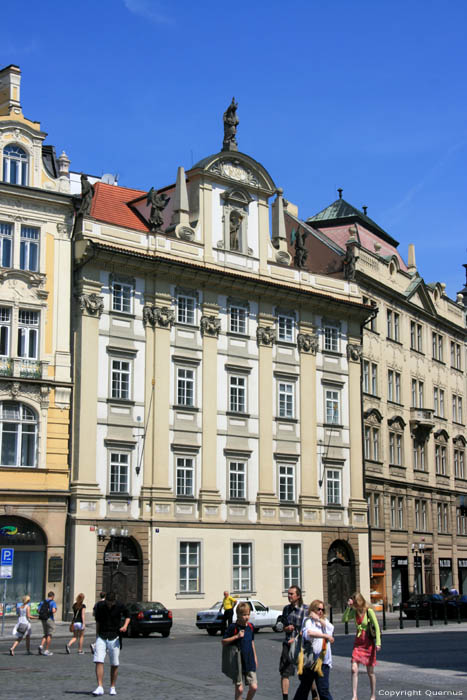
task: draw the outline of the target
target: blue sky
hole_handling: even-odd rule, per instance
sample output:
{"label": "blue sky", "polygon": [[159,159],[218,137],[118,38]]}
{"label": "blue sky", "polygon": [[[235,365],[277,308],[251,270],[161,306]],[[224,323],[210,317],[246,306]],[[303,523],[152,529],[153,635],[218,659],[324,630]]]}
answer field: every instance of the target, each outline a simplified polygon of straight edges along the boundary
{"label": "blue sky", "polygon": [[211,0],[79,0],[73,3],[45,0],[38,4],[28,0],[3,6],[0,66],[16,63],[22,70],[22,103],[25,116],[39,121],[59,153],[64,148],[75,170],[97,174],[118,172],[121,185],[145,189],[174,182],[178,164],[188,169],[195,161],[220,150],[223,141],[222,115],[233,95],[239,102],[238,148],[261,162],[305,219],[337,199],[336,187],[344,188],[344,198],[357,207],[368,205],[368,215],[400,242],[400,252],[406,260],[408,243],[415,243],[418,268],[425,280],[445,282],[451,297],[465,284],[463,263],[467,263],[467,223],[465,219],[467,135],[466,113],[467,1],[373,0],[291,0],[287,2],[256,0],[228,3]]}

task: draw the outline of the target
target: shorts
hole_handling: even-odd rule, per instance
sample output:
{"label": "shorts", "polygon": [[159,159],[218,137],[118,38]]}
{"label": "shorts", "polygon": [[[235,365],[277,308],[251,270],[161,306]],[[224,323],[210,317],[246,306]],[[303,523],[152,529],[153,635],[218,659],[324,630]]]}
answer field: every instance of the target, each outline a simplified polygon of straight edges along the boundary
{"label": "shorts", "polygon": [[279,671],[282,678],[289,678],[295,674],[295,666],[293,662],[289,658],[290,645],[284,641],[282,646],[282,650],[279,665]]}
{"label": "shorts", "polygon": [[102,638],[98,636],[95,643],[93,661],[96,663],[104,663],[106,655],[108,651],[110,664],[113,666],[118,666],[119,664],[120,643],[119,636],[111,640]]}
{"label": "shorts", "polygon": [[73,631],[79,631],[83,629],[83,623],[81,622],[74,622],[73,625]]}
{"label": "shorts", "polygon": [[43,629],[43,634],[45,637],[54,635],[55,629],[55,623],[53,619],[50,618],[46,620],[41,620]]}
{"label": "shorts", "polygon": [[[244,681],[247,686],[254,684],[257,685],[257,675],[255,671],[250,671],[243,674]],[[234,681],[235,686],[236,685],[241,685],[239,684]]]}

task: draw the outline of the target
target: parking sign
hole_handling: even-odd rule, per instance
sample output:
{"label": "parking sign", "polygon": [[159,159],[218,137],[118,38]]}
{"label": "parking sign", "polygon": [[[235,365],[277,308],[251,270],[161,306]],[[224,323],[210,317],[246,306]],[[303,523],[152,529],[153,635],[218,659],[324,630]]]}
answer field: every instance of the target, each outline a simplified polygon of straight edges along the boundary
{"label": "parking sign", "polygon": [[2,548],[1,551],[0,565],[3,566],[11,566],[13,565],[14,555],[14,549],[12,548]]}

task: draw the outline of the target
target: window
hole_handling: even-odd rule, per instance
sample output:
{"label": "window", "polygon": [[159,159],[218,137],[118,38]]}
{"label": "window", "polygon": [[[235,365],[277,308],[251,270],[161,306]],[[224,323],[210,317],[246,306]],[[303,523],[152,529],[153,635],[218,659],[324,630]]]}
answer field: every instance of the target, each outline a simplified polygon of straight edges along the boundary
{"label": "window", "polygon": [[398,527],[398,529],[403,529],[404,527],[404,501],[403,497],[398,497],[397,502]]}
{"label": "window", "polygon": [[456,508],[457,528],[457,534],[460,535],[467,535],[467,516],[462,513],[460,508]]}
{"label": "window", "polygon": [[243,462],[231,461],[229,464],[229,496],[231,500],[246,500],[246,464]]}
{"label": "window", "polygon": [[327,505],[342,505],[341,473],[341,470],[328,468],[326,470],[326,501]]}
{"label": "window", "polygon": [[393,431],[389,431],[389,460],[390,464],[395,465],[401,466],[403,464],[402,455],[402,434]]}
{"label": "window", "polygon": [[129,453],[112,452],[110,456],[110,493],[129,493]]}
{"label": "window", "polygon": [[195,370],[192,369],[177,367],[177,405],[182,406],[187,406],[191,407],[194,406],[195,375]]}
{"label": "window", "polygon": [[465,478],[465,453],[464,449],[454,448],[454,473],[455,477],[463,479]]}
{"label": "window", "polygon": [[422,325],[411,320],[410,325],[410,339],[411,349],[419,352],[423,352],[423,345],[422,338],[423,336]]}
{"label": "window", "polygon": [[400,373],[390,369],[388,371],[388,401],[394,402],[400,404],[401,394],[401,377]]}
{"label": "window", "polygon": [[424,408],[424,383],[421,381],[412,378],[411,387],[411,399],[413,408]]}
{"label": "window", "polygon": [[38,355],[39,314],[39,312],[25,309],[20,309],[18,319],[18,345],[17,352],[19,357],[31,359],[37,359]]}
{"label": "window", "polygon": [[0,407],[0,417],[1,465],[16,467],[37,467],[37,436],[38,424],[35,412],[26,405],[16,402],[1,402]]}
{"label": "window", "polygon": [[[461,344],[451,341],[451,367],[461,370]],[[1,229],[1,223],[0,225],[0,231]]]}
{"label": "window", "polygon": [[435,386],[434,389],[434,414],[440,417],[444,417],[445,413],[445,394],[444,390],[439,388]]}
{"label": "window", "polygon": [[435,443],[435,468],[436,474],[441,475],[447,475],[447,464],[446,457],[447,459],[446,450],[446,446]]}
{"label": "window", "polygon": [[12,248],[13,226],[12,224],[0,222],[0,263],[2,267],[11,267],[12,263]]}
{"label": "window", "polygon": [[176,496],[193,497],[194,495],[194,459],[191,457],[176,457]]}
{"label": "window", "polygon": [[391,496],[390,501],[390,511],[391,529],[396,529],[396,498],[395,496]]}
{"label": "window", "polygon": [[333,390],[327,389],[325,393],[326,423],[329,424],[340,424],[340,392],[337,390]]}
{"label": "window", "polygon": [[232,556],[233,570],[233,591],[238,592],[252,591],[252,547],[251,543],[234,543],[233,546]]}
{"label": "window", "polygon": [[131,313],[132,311],[133,285],[120,282],[113,282],[112,287],[112,310],[115,311],[125,313]]}
{"label": "window", "polygon": [[12,145],[8,145],[3,150],[3,180],[11,184],[28,185],[28,155],[23,149],[18,146]]}
{"label": "window", "polygon": [[295,387],[293,383],[279,382],[278,385],[278,414],[280,418],[294,418],[294,391]]}
{"label": "window", "polygon": [[230,375],[229,380],[229,409],[231,412],[244,413],[246,412],[246,388],[247,378],[243,376]]}
{"label": "window", "polygon": [[462,424],[463,422],[463,412],[462,397],[457,395],[452,394],[452,418],[453,422],[456,422]]}
{"label": "window", "polygon": [[295,499],[295,467],[292,465],[279,465],[279,500],[293,502]]}
{"label": "window", "polygon": [[438,528],[438,532],[449,532],[448,503],[437,503],[437,514]]}
{"label": "window", "polygon": [[39,229],[34,227],[26,226],[21,226],[20,255],[20,269],[36,272],[38,271],[39,256]]}
{"label": "window", "polygon": [[11,322],[11,309],[7,307],[0,307],[0,356],[8,357],[10,353],[10,344]]}
{"label": "window", "polygon": [[378,461],[379,459],[379,437],[380,431],[378,427],[374,427],[365,425],[364,430],[364,441],[365,457],[366,459]]}
{"label": "window", "polygon": [[293,586],[297,586],[301,587],[301,544],[284,544],[284,590],[286,590]]}
{"label": "window", "polygon": [[286,342],[294,342],[294,317],[281,315],[278,318],[278,340]]}
{"label": "window", "polygon": [[200,542],[180,542],[179,565],[179,589],[181,593],[196,593],[200,592]]}
{"label": "window", "polygon": [[111,398],[115,399],[128,400],[130,399],[130,362],[125,360],[112,359],[111,364]]}
{"label": "window", "polygon": [[425,448],[425,443],[419,441],[415,438],[413,438],[413,468],[422,471],[426,471]]}
{"label": "window", "polygon": [[415,504],[415,530],[422,531],[427,531],[427,501],[423,499],[415,499],[414,506]]}
{"label": "window", "polygon": [[232,305],[230,307],[230,325],[229,329],[231,333],[242,334],[247,334],[247,309],[244,307]]}
{"label": "window", "polygon": [[378,368],[376,363],[370,362],[367,360],[363,360],[363,389],[365,393],[369,393],[375,396],[378,394],[377,377],[377,372]]}
{"label": "window", "polygon": [[180,293],[177,297],[177,319],[178,323],[191,325],[195,325],[195,315],[196,301],[193,296],[187,296]]}
{"label": "window", "polygon": [[399,342],[400,340],[400,314],[389,309],[387,311],[387,337],[392,340]]}
{"label": "window", "polygon": [[433,331],[432,336],[432,342],[433,358],[443,363],[443,336]]}
{"label": "window", "polygon": [[325,325],[324,328],[324,350],[332,352],[339,352],[339,328],[335,326]]}
{"label": "window", "polygon": [[372,493],[368,496],[369,516],[371,526],[376,528],[380,527],[380,493]]}

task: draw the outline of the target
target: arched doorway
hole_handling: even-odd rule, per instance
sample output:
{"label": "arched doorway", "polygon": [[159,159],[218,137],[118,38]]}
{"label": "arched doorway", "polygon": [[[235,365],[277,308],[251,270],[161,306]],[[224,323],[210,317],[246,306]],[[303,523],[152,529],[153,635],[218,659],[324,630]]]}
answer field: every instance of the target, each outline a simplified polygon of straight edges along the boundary
{"label": "arched doorway", "polygon": [[13,578],[7,580],[7,599],[9,603],[19,601],[24,594],[30,595],[32,603],[40,602],[44,595],[46,558],[46,536],[42,529],[35,523],[25,518],[7,515],[8,516],[0,516],[0,548],[14,548]]}
{"label": "arched doorway", "polygon": [[118,600],[127,603],[142,601],[142,558],[139,546],[131,537],[112,537],[105,550],[103,572],[103,591],[115,591]]}
{"label": "arched doorway", "polygon": [[345,542],[337,539],[328,550],[328,601],[335,612],[343,612],[346,607],[348,599],[355,590],[355,572],[354,555],[351,547]]}

